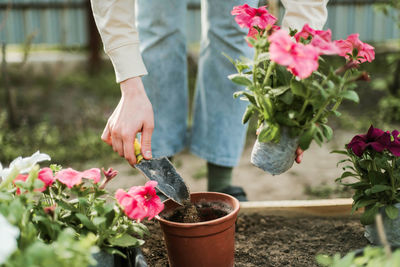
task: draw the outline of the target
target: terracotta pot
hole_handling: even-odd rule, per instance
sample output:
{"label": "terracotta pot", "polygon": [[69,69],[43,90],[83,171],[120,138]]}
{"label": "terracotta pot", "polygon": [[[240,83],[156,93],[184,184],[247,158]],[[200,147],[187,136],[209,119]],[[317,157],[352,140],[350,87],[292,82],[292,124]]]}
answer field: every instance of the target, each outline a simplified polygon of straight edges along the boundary
{"label": "terracotta pot", "polygon": [[217,219],[204,222],[194,223],[180,223],[174,222],[161,218],[161,216],[167,216],[173,212],[178,206],[174,201],[168,200],[164,202],[165,208],[158,218],[164,237],[168,253],[170,267],[230,267],[234,266],[234,245],[235,223],[239,209],[239,201],[233,197],[227,194],[211,192],[191,193],[191,203],[210,203],[214,202],[221,203],[228,207],[230,211],[227,215]]}

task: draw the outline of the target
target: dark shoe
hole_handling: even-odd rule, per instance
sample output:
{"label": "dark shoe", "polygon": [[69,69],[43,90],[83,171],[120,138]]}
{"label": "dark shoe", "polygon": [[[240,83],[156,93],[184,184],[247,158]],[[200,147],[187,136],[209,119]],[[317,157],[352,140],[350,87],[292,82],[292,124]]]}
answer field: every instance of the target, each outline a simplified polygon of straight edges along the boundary
{"label": "dark shoe", "polygon": [[228,194],[234,197],[239,200],[239,201],[244,202],[248,201],[246,194],[242,187],[236,186],[229,186],[219,191],[222,193]]}

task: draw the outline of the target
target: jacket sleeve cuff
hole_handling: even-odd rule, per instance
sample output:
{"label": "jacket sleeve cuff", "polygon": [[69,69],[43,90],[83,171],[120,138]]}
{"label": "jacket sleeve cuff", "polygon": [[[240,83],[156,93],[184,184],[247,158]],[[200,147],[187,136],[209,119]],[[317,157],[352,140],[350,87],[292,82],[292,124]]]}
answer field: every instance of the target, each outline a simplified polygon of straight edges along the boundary
{"label": "jacket sleeve cuff", "polygon": [[283,28],[291,28],[301,30],[304,24],[308,23],[311,28],[318,29],[323,29],[325,22],[326,24],[328,14],[327,9],[327,4],[328,0],[281,0],[285,8],[285,13],[284,18],[282,24]]}
{"label": "jacket sleeve cuff", "polygon": [[117,84],[127,79],[140,76],[147,75],[147,71],[142,59],[139,48],[139,44],[128,44],[112,50],[108,51],[107,53],[111,60],[114,67],[116,78]]}

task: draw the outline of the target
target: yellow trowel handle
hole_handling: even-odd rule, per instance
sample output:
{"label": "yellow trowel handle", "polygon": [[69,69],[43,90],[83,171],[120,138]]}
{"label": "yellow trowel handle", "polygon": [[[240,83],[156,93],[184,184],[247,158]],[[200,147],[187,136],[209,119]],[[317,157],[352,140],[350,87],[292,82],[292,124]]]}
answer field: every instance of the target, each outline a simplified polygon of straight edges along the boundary
{"label": "yellow trowel handle", "polygon": [[134,145],[134,150],[136,158],[136,162],[137,164],[140,163],[141,160],[143,160],[143,157],[141,153],[141,146],[138,140],[138,139],[135,138]]}

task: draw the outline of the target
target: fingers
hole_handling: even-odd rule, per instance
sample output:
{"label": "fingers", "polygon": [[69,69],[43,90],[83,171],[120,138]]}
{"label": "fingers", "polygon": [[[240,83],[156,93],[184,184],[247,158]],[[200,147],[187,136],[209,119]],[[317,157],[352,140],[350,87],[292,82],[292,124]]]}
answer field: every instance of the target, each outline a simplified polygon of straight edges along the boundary
{"label": "fingers", "polygon": [[124,155],[124,149],[122,140],[118,131],[113,130],[112,134],[111,132],[112,140],[112,144],[113,150],[119,154],[122,158]]}
{"label": "fingers", "polygon": [[103,141],[109,145],[112,146],[111,133],[109,127],[109,123],[107,123],[105,128],[104,128],[103,132],[101,136],[102,141]]}
{"label": "fingers", "polygon": [[299,163],[297,164],[301,163],[303,156],[304,151],[299,147],[296,149],[296,156],[297,154],[296,159],[296,163]]}
{"label": "fingers", "polygon": [[150,159],[152,158],[151,145],[151,138],[154,126],[150,124],[144,124],[142,132],[141,141],[141,152],[144,158],[146,159]]}
{"label": "fingers", "polygon": [[124,155],[125,159],[130,163],[128,164],[132,165],[132,166],[136,164],[136,156],[134,150],[134,137],[136,136],[136,132],[135,134],[130,134],[123,137],[123,143]]}

